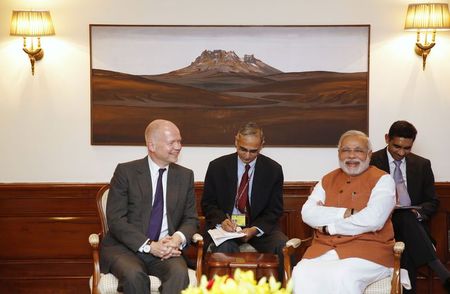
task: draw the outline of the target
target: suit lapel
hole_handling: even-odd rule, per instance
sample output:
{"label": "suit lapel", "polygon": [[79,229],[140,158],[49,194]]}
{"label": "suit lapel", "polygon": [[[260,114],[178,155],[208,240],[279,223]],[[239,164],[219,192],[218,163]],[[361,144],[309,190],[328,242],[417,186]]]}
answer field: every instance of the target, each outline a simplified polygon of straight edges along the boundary
{"label": "suit lapel", "polygon": [[384,152],[381,152],[380,163],[380,169],[384,170],[385,172],[390,173],[390,169],[388,156],[387,153],[388,152],[387,147],[384,150]]}
{"label": "suit lapel", "polygon": [[418,182],[415,180],[419,177],[416,175],[417,168],[415,159],[411,156],[406,156],[405,161],[406,159],[406,181],[408,193],[410,197],[412,204],[414,204],[415,203],[416,193],[419,189],[416,185]]}
{"label": "suit lapel", "polygon": [[148,227],[152,206],[152,197],[153,199],[152,187],[151,176],[147,157],[146,157],[140,161],[137,169],[138,177],[138,181],[141,192],[143,212],[142,228],[145,233],[148,229]]}
{"label": "suit lapel", "polygon": [[238,182],[237,173],[237,153],[235,153],[231,156],[229,161],[225,169],[225,171],[226,179],[222,182],[225,183],[232,183],[223,188],[228,190],[228,195],[229,195],[226,199],[226,211],[232,213],[238,188],[237,186]]}
{"label": "suit lapel", "polygon": [[265,188],[264,181],[264,177],[265,179],[264,172],[264,158],[260,155],[259,155],[256,161],[253,177],[251,196],[251,209],[252,215],[256,215],[259,213],[260,207],[258,204],[261,203],[261,199],[258,200],[257,198],[264,194],[261,190],[264,186]]}

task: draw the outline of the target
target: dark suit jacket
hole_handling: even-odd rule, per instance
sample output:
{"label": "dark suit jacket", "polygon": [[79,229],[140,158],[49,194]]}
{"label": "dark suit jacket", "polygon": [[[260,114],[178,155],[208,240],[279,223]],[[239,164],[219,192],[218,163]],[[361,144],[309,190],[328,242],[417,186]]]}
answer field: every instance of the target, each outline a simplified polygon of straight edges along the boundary
{"label": "dark suit jacket", "polygon": [[[153,192],[150,172],[147,156],[145,158],[117,165],[111,182],[106,211],[109,230],[101,243],[101,252],[100,259],[102,272],[108,272],[111,264],[120,254],[136,253],[147,239],[147,232],[151,213]],[[193,175],[192,171],[176,164],[170,164],[167,177],[166,204],[169,236],[178,231],[182,232],[188,242],[198,228],[198,218],[195,200]]]}
{"label": "dark suit jacket", "polygon": [[[418,211],[425,220],[427,220],[436,212],[439,205],[439,200],[435,192],[434,177],[431,167],[431,164],[429,160],[412,153],[410,153],[405,157],[406,163],[406,169],[407,187],[409,195],[411,199],[411,205],[415,205],[423,207]],[[390,172],[387,151],[387,147],[372,154],[371,163],[369,163],[389,173]]]}
{"label": "dark suit jacket", "polygon": [[[266,156],[259,154],[256,161],[251,194],[251,214],[249,225],[259,227],[265,234],[269,234],[273,229],[278,227],[278,221],[283,212],[283,199],[282,194],[284,177],[281,166],[276,162]],[[233,210],[237,189],[238,178],[237,177],[237,153],[233,153],[213,160],[209,165],[205,179],[203,196],[201,202],[202,207],[206,220],[206,228],[209,229],[222,222],[226,217],[226,213],[231,215]]]}

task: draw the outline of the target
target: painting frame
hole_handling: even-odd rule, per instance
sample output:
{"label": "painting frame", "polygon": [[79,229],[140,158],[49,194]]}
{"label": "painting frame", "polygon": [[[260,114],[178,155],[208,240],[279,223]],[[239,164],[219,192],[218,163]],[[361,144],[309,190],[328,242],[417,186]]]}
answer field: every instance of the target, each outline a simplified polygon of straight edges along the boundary
{"label": "painting frame", "polygon": [[[263,127],[266,137],[266,146],[277,147],[335,147],[339,136],[348,129],[356,129],[369,133],[370,24],[346,25],[130,25],[90,24],[89,28],[90,40],[91,145],[118,145],[131,146],[144,145],[143,133],[148,123],[155,118],[169,119],[179,127],[183,137],[183,146],[232,146],[237,128],[248,121],[254,121]],[[211,58],[238,60],[230,65],[222,62],[220,69],[211,67]],[[305,59],[293,70],[284,70],[299,60],[298,55]],[[213,38],[224,40],[220,48],[214,47]],[[354,58],[346,55],[346,51],[355,49]],[[242,47],[252,52],[237,53]],[[278,55],[285,43],[288,49]],[[143,48],[150,49],[139,56]],[[259,73],[252,70],[257,64]],[[143,70],[138,68],[148,62]],[[181,56],[184,60],[174,61]],[[205,48],[200,53],[198,48]]]}

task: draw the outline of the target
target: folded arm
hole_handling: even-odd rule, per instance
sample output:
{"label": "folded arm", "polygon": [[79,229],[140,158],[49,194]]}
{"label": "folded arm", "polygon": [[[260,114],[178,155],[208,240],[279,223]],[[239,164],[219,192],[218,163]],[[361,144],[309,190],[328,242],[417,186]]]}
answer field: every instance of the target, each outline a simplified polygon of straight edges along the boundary
{"label": "folded arm", "polygon": [[395,184],[392,178],[388,175],[384,175],[379,180],[373,189],[366,207],[345,218],[347,208],[328,207],[321,204],[325,202],[326,196],[320,181],[302,209],[302,215],[304,222],[311,226],[316,228],[324,226],[327,226],[327,231],[332,235],[336,234],[345,235],[355,235],[364,233],[377,231],[381,229],[390,215],[395,205]]}

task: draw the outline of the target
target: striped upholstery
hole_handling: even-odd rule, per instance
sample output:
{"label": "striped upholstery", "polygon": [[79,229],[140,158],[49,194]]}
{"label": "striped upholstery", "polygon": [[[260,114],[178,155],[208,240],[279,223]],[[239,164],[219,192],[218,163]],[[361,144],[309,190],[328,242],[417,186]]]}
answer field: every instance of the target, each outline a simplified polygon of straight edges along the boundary
{"label": "striped upholstery", "polygon": [[387,277],[387,278],[382,279],[371,284],[365,289],[364,294],[380,294],[391,293],[391,282],[392,278],[391,277]]}
{"label": "striped upholstery", "polygon": [[[118,281],[114,275],[110,273],[106,274],[101,274],[100,280],[98,286],[99,294],[110,294],[123,293],[118,291],[117,293]],[[149,276],[151,288],[150,289],[150,293],[159,293],[159,288],[161,285],[161,281],[157,277],[153,276]],[[196,286],[197,284],[196,274],[194,270],[190,269],[188,271],[190,285]],[[92,275],[89,282],[91,290],[92,292]]]}

